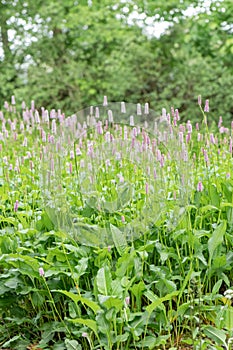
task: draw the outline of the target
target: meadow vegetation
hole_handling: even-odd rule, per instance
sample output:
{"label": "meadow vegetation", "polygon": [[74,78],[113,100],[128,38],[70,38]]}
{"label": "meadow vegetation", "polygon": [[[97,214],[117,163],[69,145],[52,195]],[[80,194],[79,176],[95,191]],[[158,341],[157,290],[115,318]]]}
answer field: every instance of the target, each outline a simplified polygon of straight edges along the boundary
{"label": "meadow vegetation", "polygon": [[[0,115],[0,347],[4,349],[45,349],[62,350],[81,349],[123,350],[132,349],[231,349],[233,333],[233,274],[233,190],[232,135],[233,125],[222,118],[215,124],[209,105],[198,100],[199,108],[198,123],[181,122],[178,111],[161,112],[166,124],[162,140],[158,130],[155,134],[148,133],[142,126],[137,127],[137,120],[128,124],[114,124],[115,113],[108,113],[108,123],[104,118],[96,124],[96,114],[91,128],[77,118],[81,115],[67,117],[60,111],[37,110],[34,104],[17,106],[13,97],[11,103],[6,103]],[[148,105],[141,114],[139,104],[135,119],[146,118]],[[79,134],[68,134],[75,124]],[[130,154],[135,154],[140,158],[135,168],[135,158],[130,158]]]}

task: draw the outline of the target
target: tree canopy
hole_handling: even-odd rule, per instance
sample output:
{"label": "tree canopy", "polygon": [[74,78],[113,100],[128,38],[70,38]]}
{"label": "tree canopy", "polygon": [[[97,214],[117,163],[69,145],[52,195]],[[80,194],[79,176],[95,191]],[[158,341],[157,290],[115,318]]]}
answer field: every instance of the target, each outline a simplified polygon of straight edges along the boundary
{"label": "tree canopy", "polygon": [[[37,108],[60,108],[69,113],[73,113],[85,107],[101,103],[104,95],[108,95],[110,101],[147,102],[159,113],[162,107],[170,108],[172,106],[179,109],[183,118],[190,119],[198,119],[198,109],[194,104],[199,93],[205,98],[210,100],[211,111],[216,118],[221,115],[229,120],[233,114],[233,96],[231,92],[233,81],[233,4],[231,0],[212,0],[208,8],[205,0],[180,1],[174,0],[126,0],[122,1],[110,0],[57,0],[21,0],[0,0],[0,106],[14,94],[18,100],[35,100]],[[144,30],[149,25],[155,29],[160,21],[168,21],[169,28],[159,37],[151,36],[149,30]]]}

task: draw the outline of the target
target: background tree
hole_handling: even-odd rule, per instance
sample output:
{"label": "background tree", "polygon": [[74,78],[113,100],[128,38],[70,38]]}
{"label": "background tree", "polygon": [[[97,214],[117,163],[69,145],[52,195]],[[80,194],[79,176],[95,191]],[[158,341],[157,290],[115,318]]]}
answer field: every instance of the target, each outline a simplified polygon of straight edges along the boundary
{"label": "background tree", "polygon": [[[173,106],[180,109],[182,117],[188,119],[199,119],[199,111],[195,103],[198,94],[202,94],[203,98],[210,99],[211,113],[216,119],[220,115],[228,119],[232,118],[233,110],[233,97],[231,91],[233,80],[232,56],[233,50],[232,23],[233,4],[231,0],[212,1],[209,9],[205,8],[205,0],[188,1],[138,0],[127,1],[123,3],[114,0],[92,1],[58,0],[40,0],[36,2],[32,0],[14,1],[0,0],[0,9],[1,46],[0,65],[0,105],[14,93],[19,100],[35,99],[37,108],[43,107],[50,108],[61,108],[69,114],[90,105],[101,103],[104,95],[108,95],[111,101],[148,102],[159,114],[162,107],[169,108]],[[145,31],[149,18],[155,28],[158,21],[168,21],[170,26],[159,38],[148,35]],[[143,14],[140,27],[138,19],[140,14]],[[187,16],[187,11],[192,8],[192,15]],[[139,15],[135,16],[135,10]]]}

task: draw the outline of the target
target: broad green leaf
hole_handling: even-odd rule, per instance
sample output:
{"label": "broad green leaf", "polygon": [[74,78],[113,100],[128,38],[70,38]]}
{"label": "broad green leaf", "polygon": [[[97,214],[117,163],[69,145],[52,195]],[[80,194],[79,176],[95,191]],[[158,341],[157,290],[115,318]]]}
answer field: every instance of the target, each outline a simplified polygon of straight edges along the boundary
{"label": "broad green leaf", "polygon": [[233,329],[233,307],[232,306],[228,307],[225,311],[224,316],[224,328],[226,328],[230,333]]}
{"label": "broad green leaf", "polygon": [[203,326],[202,329],[206,336],[210,338],[210,339],[214,341],[219,345],[224,345],[227,349],[226,338],[226,333],[222,330],[216,328],[212,326],[208,325],[209,326]]}
{"label": "broad green leaf", "polygon": [[67,296],[71,299],[76,303],[80,302],[91,308],[94,312],[95,313],[97,313],[100,309],[99,305],[95,302],[91,300],[81,296],[68,291],[60,290],[52,290],[52,292],[58,292],[63,294]]}
{"label": "broad green leaf", "polygon": [[21,335],[18,335],[14,336],[14,337],[10,339],[6,342],[3,344],[2,345],[3,348],[9,348],[10,345],[11,347],[13,343],[22,338]]}
{"label": "broad green leaf", "polygon": [[123,289],[121,284],[121,280],[120,279],[116,279],[112,281],[111,285],[112,291],[112,295],[115,296],[119,297],[120,298],[122,297]]}
{"label": "broad green leaf", "polygon": [[125,334],[117,335],[116,337],[116,341],[123,343],[124,342],[128,339],[129,335],[129,333],[123,333]]}
{"label": "broad green leaf", "polygon": [[188,309],[190,312],[190,302],[185,302],[187,303],[182,303],[182,304],[178,306],[177,310],[177,314],[178,316],[182,316],[183,318],[183,316],[186,312]]}
{"label": "broad green leaf", "polygon": [[79,261],[78,265],[75,266],[75,272],[79,277],[83,275],[83,273],[84,275],[86,271],[88,266],[88,260],[90,259],[86,258],[81,258]]}
{"label": "broad green leaf", "polygon": [[116,297],[112,296],[99,296],[99,299],[102,306],[102,304],[108,309],[114,308],[118,311],[117,312],[121,310],[123,306],[123,301],[120,299]]}
{"label": "broad green leaf", "polygon": [[66,347],[67,350],[82,350],[82,348],[80,344],[79,345],[78,341],[74,340],[65,339],[65,343]]}
{"label": "broad green leaf", "polygon": [[179,295],[179,291],[175,291],[171,293],[170,293],[165,296],[161,298],[159,298],[146,307],[146,311],[150,314],[159,306],[164,302],[167,301],[172,300],[172,298],[177,296]]}
{"label": "broad green leaf", "polygon": [[2,223],[6,223],[16,226],[18,224],[16,219],[12,217],[5,217],[1,215],[0,216],[0,222]]}
{"label": "broad green leaf", "polygon": [[221,203],[220,207],[221,209],[226,207],[230,207],[233,208],[233,203],[228,203],[224,202],[222,203]]}
{"label": "broad green leaf", "polygon": [[40,307],[42,306],[45,301],[45,299],[44,292],[42,295],[41,291],[36,291],[32,293],[32,300],[34,305]]}
{"label": "broad green leaf", "polygon": [[16,289],[16,288],[21,281],[16,277],[12,277],[12,278],[6,280],[6,282],[4,284],[5,286],[11,289]]}
{"label": "broad green leaf", "polygon": [[154,292],[150,290],[145,290],[147,291],[144,291],[143,295],[145,295],[151,303],[152,302],[153,302],[158,299],[158,296],[154,294]]}
{"label": "broad green leaf", "polygon": [[226,255],[218,255],[217,257],[216,255],[214,259],[213,259],[211,267],[214,269],[219,269],[224,267],[224,265],[225,267],[227,262]]}
{"label": "broad green leaf", "polygon": [[111,285],[112,279],[110,270],[108,266],[105,266],[98,270],[96,278],[96,280],[98,291],[100,294],[108,296],[111,295]]}
{"label": "broad green leaf", "polygon": [[212,211],[219,210],[218,208],[212,205],[209,204],[200,208],[200,212],[203,214],[209,211]]}
{"label": "broad green leaf", "polygon": [[131,290],[135,297],[140,297],[145,289],[146,289],[145,284],[143,281],[139,281],[141,282],[134,284],[131,288]]}
{"label": "broad green leaf", "polygon": [[53,345],[53,350],[67,350],[65,345],[63,341],[59,342],[58,342]]}
{"label": "broad green leaf", "polygon": [[127,247],[127,242],[125,237],[123,233],[115,226],[111,224],[110,225],[110,229],[111,231],[114,244],[118,252],[121,256],[123,255]]}
{"label": "broad green leaf", "polygon": [[98,331],[106,335],[106,333],[110,332],[111,326],[111,322],[107,319],[106,314],[106,312],[99,312],[96,317],[96,321],[98,326]]}
{"label": "broad green leaf", "polygon": [[226,221],[223,221],[214,231],[212,235],[208,241],[209,260],[209,265],[213,257],[214,253],[216,249],[223,241],[224,235],[226,231]]}
{"label": "broad green leaf", "polygon": [[27,275],[31,277],[39,278],[39,268],[40,266],[38,260],[32,257],[26,255],[18,254],[7,254],[9,255],[4,255],[3,258],[4,259],[10,264],[15,267],[19,269],[20,273]]}
{"label": "broad green leaf", "polygon": [[49,216],[47,213],[48,212],[44,212],[42,215],[41,219],[46,229],[49,231],[53,230],[54,226],[54,225]]}
{"label": "broad green leaf", "polygon": [[91,319],[77,318],[75,319],[69,319],[67,320],[74,323],[78,323],[82,325],[86,326],[92,330],[98,338],[97,325],[96,321],[95,321]]}
{"label": "broad green leaf", "polygon": [[120,278],[124,278],[129,273],[133,270],[134,266],[134,261],[136,253],[133,249],[130,253],[128,251],[122,256],[117,260],[116,269],[116,276]]}
{"label": "broad green leaf", "polygon": [[219,208],[220,204],[220,197],[216,187],[214,184],[211,184],[209,188],[209,194],[211,202],[212,205],[218,208]]}
{"label": "broad green leaf", "polygon": [[212,289],[212,293],[211,293],[213,296],[218,293],[219,293],[219,290],[222,284],[223,280],[221,279],[215,283]]}

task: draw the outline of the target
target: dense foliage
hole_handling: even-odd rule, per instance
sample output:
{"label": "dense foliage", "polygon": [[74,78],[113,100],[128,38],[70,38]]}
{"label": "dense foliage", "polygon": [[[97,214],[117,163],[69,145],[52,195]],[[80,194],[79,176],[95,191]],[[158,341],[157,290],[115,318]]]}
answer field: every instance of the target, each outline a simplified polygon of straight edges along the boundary
{"label": "dense foliage", "polygon": [[[76,185],[76,175],[81,163],[92,161],[92,170],[84,167],[87,186],[98,162],[90,152],[95,128],[90,133],[86,132],[74,152],[67,153],[59,180],[71,207],[76,208],[76,224],[81,223],[87,232],[97,233],[105,225],[112,230],[113,241],[111,245],[83,244],[81,235],[74,235],[72,231],[59,229],[42,201],[41,175],[45,174],[41,163],[51,146],[63,146],[56,143],[60,134],[66,130],[71,120],[57,111],[37,113],[32,102],[32,106],[16,112],[14,99],[0,114],[0,325],[0,347],[8,349],[68,349],[180,349],[189,347],[193,349],[231,349],[233,322],[232,294],[233,232],[232,125],[220,119],[217,125],[207,122],[208,102],[205,106],[206,113],[199,109],[199,124],[180,124],[178,112],[171,111],[171,116],[162,111],[182,150],[189,152],[184,158],[176,159],[170,157],[172,150],[166,147],[155,152],[157,169],[161,169],[163,175],[161,189],[165,188],[161,213],[154,221],[146,222],[143,234],[129,241],[122,233],[125,223],[131,222],[134,210],[139,210],[137,204],[145,202],[152,195],[151,188],[146,186],[145,178],[140,171],[129,171],[137,199],[132,198],[127,207],[119,207],[109,215],[109,209],[100,211],[87,197],[82,201],[80,189]],[[188,175],[189,197],[184,214],[176,211],[177,206],[182,209],[182,203],[176,200],[180,190],[173,178],[180,161],[187,162]],[[108,180],[115,168],[107,166],[101,174],[98,192],[112,189],[106,194],[115,196],[113,182]],[[138,144],[148,153],[156,144],[143,130]],[[124,185],[130,164],[124,163],[121,180],[114,181],[116,186]],[[99,137],[108,135],[110,142],[115,142],[110,126],[99,130]],[[132,133],[127,132],[133,148],[136,144]],[[180,215],[178,220],[171,223],[172,213]],[[50,157],[50,171],[56,165]],[[53,200],[59,197],[58,189]]]}
{"label": "dense foliage", "polygon": [[[203,0],[190,1],[136,0],[122,2],[111,0],[76,1],[72,0],[60,1],[47,0],[39,1],[30,0],[20,1],[1,0],[0,5],[0,49],[0,106],[12,93],[21,100],[28,96],[28,101],[35,99],[39,107],[62,109],[68,113],[73,113],[92,104],[100,103],[101,96],[108,94],[112,101],[147,102],[158,112],[164,107],[169,108],[171,104],[182,111],[184,119],[198,120],[198,109],[193,108],[193,100],[199,94],[211,99],[215,119],[222,115],[226,121],[231,119],[233,111],[233,100],[231,92],[232,82],[232,17],[233,9],[231,0],[211,0],[208,8]],[[148,34],[148,22],[152,23],[149,29],[156,33],[158,22],[165,21],[171,26],[159,37]],[[187,10],[193,9],[192,14],[188,17]]]}

